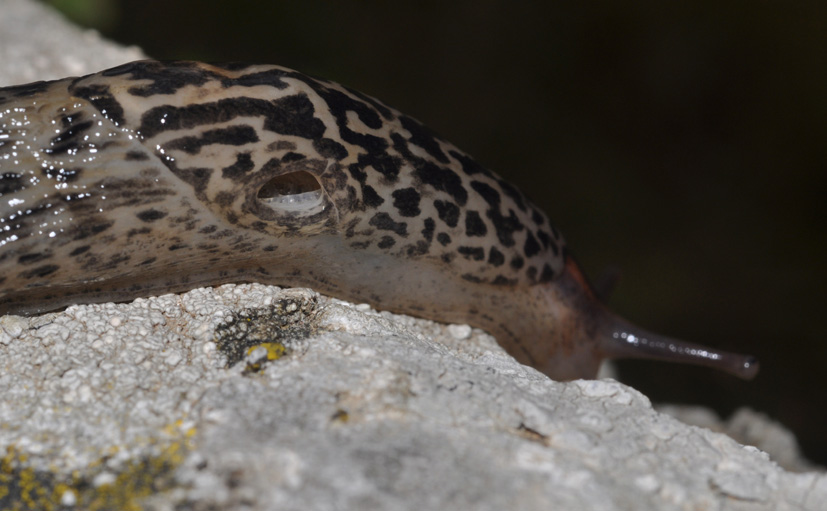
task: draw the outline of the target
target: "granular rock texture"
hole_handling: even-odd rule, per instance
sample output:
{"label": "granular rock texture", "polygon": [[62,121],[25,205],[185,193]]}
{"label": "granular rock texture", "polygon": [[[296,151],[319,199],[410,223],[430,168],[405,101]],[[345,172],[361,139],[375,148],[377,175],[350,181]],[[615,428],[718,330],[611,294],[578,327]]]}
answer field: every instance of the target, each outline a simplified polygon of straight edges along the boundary
{"label": "granular rock texture", "polygon": [[[89,506],[115,502],[139,502],[153,510],[185,505],[197,509],[753,509],[822,509],[827,495],[827,478],[821,473],[794,474],[779,467],[762,451],[655,411],[645,396],[613,380],[556,382],[510,358],[487,334],[459,325],[448,326],[387,313],[322,297],[307,289],[281,289],[253,284],[202,289],[122,304],[73,306],[62,312],[31,318],[4,316],[0,322],[0,351],[2,355],[0,437],[9,470],[3,508],[11,506],[24,490]],[[132,484],[136,470],[151,475],[143,486]]]}

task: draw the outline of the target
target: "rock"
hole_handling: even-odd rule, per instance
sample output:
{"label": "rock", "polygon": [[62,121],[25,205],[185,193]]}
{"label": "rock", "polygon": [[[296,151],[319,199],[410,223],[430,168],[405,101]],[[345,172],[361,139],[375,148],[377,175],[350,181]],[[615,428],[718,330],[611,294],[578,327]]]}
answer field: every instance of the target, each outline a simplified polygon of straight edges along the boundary
{"label": "rock", "polygon": [[788,470],[799,472],[812,471],[825,469],[815,465],[804,458],[800,450],[797,440],[793,434],[783,426],[765,415],[746,408],[738,409],[728,420],[722,420],[712,411],[703,407],[672,405],[660,405],[655,408],[661,412],[672,416],[687,424],[703,427],[726,434],[741,443],[755,446],[768,453],[775,462]]}
{"label": "rock", "polygon": [[37,2],[30,0],[3,0],[0,23],[0,86],[21,84],[42,80],[50,80],[86,74],[134,60],[146,58],[142,51],[135,47],[125,48],[103,39],[94,30],[83,30],[69,23],[59,14]]}
{"label": "rock", "polygon": [[[314,291],[245,284],[137,300],[129,304],[82,305],[31,318],[0,317],[0,450],[0,509],[42,509],[194,509],[547,509],[724,510],[827,509],[827,476],[822,472],[794,473],[781,468],[766,453],[703,427],[690,426],[654,409],[646,396],[611,379],[560,383],[514,361],[486,333],[461,325],[447,325],[391,314],[317,295]],[[21,0],[6,0],[0,22],[0,80],[6,84],[94,71],[138,57],[138,50],[123,50],[68,25],[40,4]],[[765,448],[789,453],[793,444],[780,426],[744,411],[730,422],[729,430],[748,434],[743,439],[774,438]],[[713,416],[694,410],[710,426],[720,425]],[[785,465],[806,469],[794,455]]]}
{"label": "rock", "polygon": [[758,449],[741,445],[723,434],[685,424],[653,409],[647,397],[613,380],[556,382],[510,358],[487,333],[390,314],[320,296],[311,291],[248,284],[222,286],[120,304],[73,306],[62,312],[27,319],[8,315],[0,320],[0,347],[5,365],[0,380],[5,405],[0,410],[0,445],[6,448],[12,490],[0,502],[9,508],[27,473],[44,495],[69,495],[82,507],[143,499],[148,509],[346,509],[779,509],[786,505],[816,510],[827,497],[827,478],[821,473],[795,474],[783,470]]}

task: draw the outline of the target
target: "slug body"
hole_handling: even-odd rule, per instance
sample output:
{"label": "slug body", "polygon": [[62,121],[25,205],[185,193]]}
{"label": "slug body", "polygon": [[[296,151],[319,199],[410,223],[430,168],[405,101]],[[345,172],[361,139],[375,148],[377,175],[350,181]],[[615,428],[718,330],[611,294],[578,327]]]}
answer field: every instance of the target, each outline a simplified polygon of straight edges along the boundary
{"label": "slug body", "polygon": [[649,334],[614,316],[597,300],[566,249],[562,236],[521,192],[412,119],[361,93],[281,67],[140,61],[87,76],[0,89],[0,314],[33,314],[81,302],[118,301],[221,283],[247,281],[313,288],[338,297],[439,321],[468,323],[491,332],[511,355],[557,379],[594,376],[602,358],[630,356],[684,360],[719,367],[744,377],[752,377],[758,366],[748,357],[718,352]]}

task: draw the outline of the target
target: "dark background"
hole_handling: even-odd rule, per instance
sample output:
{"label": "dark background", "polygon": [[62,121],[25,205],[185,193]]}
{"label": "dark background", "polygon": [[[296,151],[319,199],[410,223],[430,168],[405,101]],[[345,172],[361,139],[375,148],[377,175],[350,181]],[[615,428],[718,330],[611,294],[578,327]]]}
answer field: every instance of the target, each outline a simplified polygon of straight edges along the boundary
{"label": "dark background", "polygon": [[808,458],[827,465],[825,390],[827,277],[825,156],[827,152],[827,2],[699,0],[692,2],[634,1],[553,2],[439,1],[282,1],[56,0],[77,22],[94,26],[116,41],[138,45],[154,58],[276,63],[345,83],[414,116],[529,193],[561,229],[586,272],[594,278],[608,267],[619,267],[623,277],[610,303],[618,313],[652,330],[730,350],[756,354],[763,364],[757,380],[748,383],[705,369],[646,362],[622,362],[621,377],[656,401],[710,405],[726,416],[739,406],[750,406],[779,420],[797,434]]}

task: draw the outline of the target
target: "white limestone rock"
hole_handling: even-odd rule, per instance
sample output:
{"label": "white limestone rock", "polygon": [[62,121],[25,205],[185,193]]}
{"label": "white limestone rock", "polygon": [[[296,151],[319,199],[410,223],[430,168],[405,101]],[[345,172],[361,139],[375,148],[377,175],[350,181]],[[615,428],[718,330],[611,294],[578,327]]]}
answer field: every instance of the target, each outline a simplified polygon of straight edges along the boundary
{"label": "white limestone rock", "polygon": [[50,80],[86,74],[134,60],[146,58],[142,51],[135,47],[126,48],[105,40],[95,31],[82,29],[67,22],[60,14],[33,0],[0,0],[0,86],[23,84],[41,80]]}
{"label": "white limestone rock", "polygon": [[[26,453],[26,467],[59,480],[76,470],[99,484],[117,487],[117,476],[136,460],[159,457],[170,445],[183,449],[179,464],[162,474],[169,489],[147,500],[148,508],[162,510],[186,503],[197,509],[505,509],[822,509],[827,499],[827,477],[822,473],[794,474],[779,467],[763,451],[741,445],[723,434],[686,424],[654,410],[645,395],[612,380],[556,382],[510,358],[485,332],[373,311],[310,292],[249,284],[224,286],[118,304],[72,306],[64,312],[29,318],[7,316],[0,319],[0,391],[4,397],[0,413],[0,444]],[[245,346],[233,354],[232,341]]]}

